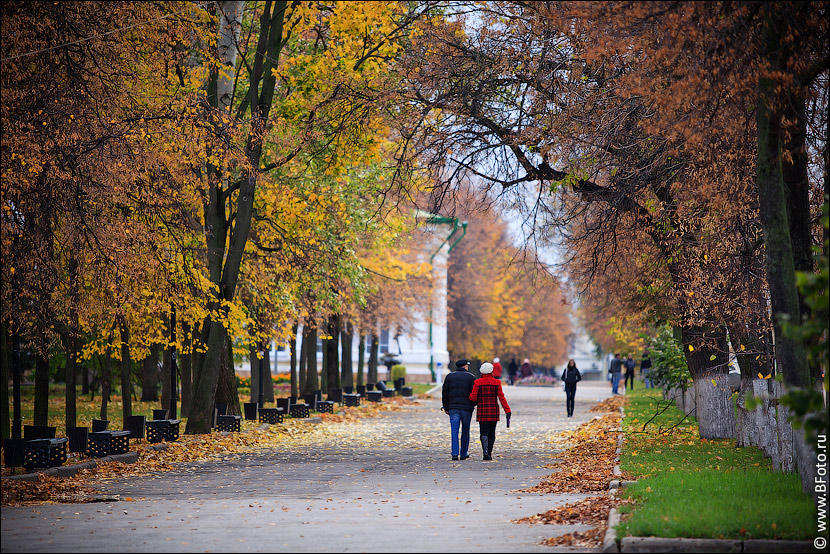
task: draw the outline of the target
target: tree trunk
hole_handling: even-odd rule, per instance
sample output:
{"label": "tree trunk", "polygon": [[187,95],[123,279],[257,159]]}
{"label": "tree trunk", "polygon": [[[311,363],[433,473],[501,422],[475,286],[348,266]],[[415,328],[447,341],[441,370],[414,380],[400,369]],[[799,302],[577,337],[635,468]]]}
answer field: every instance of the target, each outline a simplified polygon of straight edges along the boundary
{"label": "tree trunk", "polygon": [[297,363],[297,343],[296,339],[298,326],[298,323],[295,321],[292,327],[291,337],[289,342],[290,354],[290,397],[298,397]]}
{"label": "tree trunk", "polygon": [[683,326],[682,331],[683,350],[693,381],[695,404],[695,411],[698,421],[700,438],[711,439],[730,438],[735,436],[735,420],[728,380],[728,351],[726,347],[726,333],[722,328],[704,329]]}
{"label": "tree trunk", "polygon": [[327,328],[327,334],[328,338],[326,346],[327,354],[327,393],[336,389],[341,388],[341,382],[338,357],[340,329],[340,316],[336,314],[332,314],[328,319]]}
{"label": "tree trunk", "polygon": [[260,361],[258,357],[258,350],[254,344],[250,344],[249,347],[249,357],[250,379],[250,403],[258,403],[259,385]]}
{"label": "tree trunk", "polygon": [[81,377],[82,394],[84,395],[89,394],[90,390],[90,372],[89,368],[82,364],[79,368]]}
{"label": "tree trunk", "polygon": [[104,420],[108,420],[108,403],[111,390],[111,347],[108,346],[104,355],[101,368],[101,406],[99,415],[99,419]]}
{"label": "tree trunk", "polygon": [[77,333],[76,328],[69,328],[62,336],[63,343],[66,360],[66,380],[65,403],[65,425],[67,429],[71,427],[77,426],[77,393],[76,389],[77,379]]}
{"label": "tree trunk", "polygon": [[[207,264],[211,281],[217,285],[217,296],[212,304],[214,308],[220,309],[222,301],[233,301],[242,261],[250,232],[258,174],[256,170],[240,177],[236,184],[237,192],[232,195],[222,187],[224,168],[209,166],[207,173],[208,192],[205,209],[205,227],[207,246]],[[283,25],[287,2],[281,0],[272,6],[268,1],[260,19],[260,34],[247,87],[250,95],[251,129],[245,152],[251,167],[260,167],[265,126],[268,119],[276,87],[275,69],[278,65],[282,46]],[[217,56],[220,67],[212,70],[208,82],[208,102],[219,112],[228,112],[233,94],[236,54],[244,2],[224,2],[220,13],[217,34]],[[222,367],[227,330],[216,321],[206,321],[208,337],[203,365],[198,373],[186,433],[209,433],[213,419],[213,407]],[[233,216],[233,229],[227,217],[229,211]],[[217,133],[224,133],[223,128],[216,128]],[[238,396],[234,395],[236,401],[238,409]]]}
{"label": "tree trunk", "polygon": [[359,335],[358,353],[357,376],[357,385],[362,386],[366,384],[364,378],[365,345],[365,334],[361,331]]}
{"label": "tree trunk", "polygon": [[317,331],[314,322],[307,321],[304,330],[304,336],[303,340],[305,348],[306,368],[306,377],[302,394],[308,394],[318,390],[317,350]]}
{"label": "tree trunk", "polygon": [[215,404],[223,404],[227,405],[227,415],[242,415],[239,399],[235,371],[233,361],[233,356],[232,347],[229,337],[226,341],[226,347],[223,358],[223,362],[215,395]]}
{"label": "tree trunk", "polygon": [[786,406],[777,401],[783,394],[784,390],[782,384],[776,381],[772,381],[776,402],[777,411],[776,418],[777,450],[778,460],[776,464],[780,472],[787,473],[795,472],[794,451],[794,431],[791,424],[788,420],[789,412]]}
{"label": "tree trunk", "polygon": [[739,366],[741,375],[740,388],[737,401],[736,428],[736,447],[757,446],[758,431],[756,427],[756,419],[754,414],[746,409],[747,396],[754,395],[754,381],[758,379],[758,374],[765,375],[767,362],[769,354],[763,334],[750,333],[744,324],[736,323],[729,327],[729,338]]}
{"label": "tree trunk", "polygon": [[354,377],[352,360],[353,326],[352,321],[347,321],[342,325],[341,336],[341,385],[344,387],[354,387]]}
{"label": "tree trunk", "polygon": [[7,330],[6,319],[0,320],[0,382],[3,386],[0,389],[0,439],[4,440],[11,437],[11,422],[9,390],[8,384],[10,380],[10,369],[11,365],[10,356],[11,351],[10,344],[10,337]]}
{"label": "tree trunk", "polygon": [[274,373],[272,370],[271,360],[272,358],[270,345],[265,348],[265,374],[266,380],[264,384],[265,397],[265,401],[273,404],[275,401],[275,390],[273,377]]}
{"label": "tree trunk", "polygon": [[192,346],[192,334],[193,330],[189,323],[182,321],[183,340],[182,338],[183,350],[179,358],[180,362],[181,382],[181,411],[182,417],[188,417],[191,402],[192,390],[192,365],[193,361]]}
{"label": "tree trunk", "polygon": [[159,400],[158,391],[158,381],[159,375],[158,358],[161,345],[155,344],[150,345],[150,354],[143,360],[142,383],[142,391],[141,402],[155,402]]}
{"label": "tree trunk", "polygon": [[[325,395],[328,391],[328,340],[324,337],[321,341],[322,352],[321,353],[321,358],[320,385],[321,390]],[[324,330],[329,326],[326,322]]]}
{"label": "tree trunk", "polygon": [[377,383],[378,379],[378,358],[379,338],[376,331],[374,329],[371,334],[370,353],[368,365],[368,373],[367,378],[369,383]]}
{"label": "tree trunk", "polygon": [[129,345],[129,330],[124,320],[122,319],[120,328],[121,340],[121,386],[122,408],[122,420],[126,426],[127,418],[132,415],[131,396],[132,389],[131,378],[131,371],[132,363]]}
{"label": "tree trunk", "polygon": [[47,354],[38,353],[36,359],[35,377],[34,406],[33,421],[35,425],[48,425],[49,375],[49,362]]}
{"label": "tree trunk", "polygon": [[[788,216],[788,210],[799,214],[799,190],[786,190],[782,162],[782,117],[785,113],[783,98],[778,97],[779,84],[774,76],[778,72],[786,74],[788,45],[783,40],[786,17],[782,11],[788,7],[775,3],[763,4],[763,28],[761,38],[761,60],[769,67],[761,72],[756,113],[758,139],[757,156],[757,182],[761,223],[763,227],[766,252],[766,269],[775,338],[775,359],[783,377],[785,390],[813,388],[806,350],[802,341],[788,336],[782,330],[782,322],[800,323],[801,307],[795,276],[795,257],[792,230],[795,226]],[[816,498],[815,483],[816,474],[815,451],[800,446],[804,441],[803,432],[799,432],[795,438],[797,455],[803,458],[796,461],[804,490]],[[802,234],[795,231],[796,237]]]}
{"label": "tree trunk", "polygon": [[754,413],[754,430],[757,433],[753,440],[754,444],[760,448],[766,457],[777,459],[776,451],[777,447],[776,424],[774,416],[774,408],[772,408],[771,394],[768,389],[769,380],[759,379],[755,379],[752,383],[754,396],[758,405]]}
{"label": "tree trunk", "polygon": [[305,389],[305,382],[307,374],[307,358],[306,354],[307,346],[307,333],[306,331],[307,323],[304,323],[299,352],[298,384],[298,390],[299,394],[293,396],[298,396],[304,393]]}
{"label": "tree trunk", "polygon": [[[171,381],[172,353],[173,349],[172,344],[163,350],[163,360],[161,372],[161,409],[169,409],[171,405],[171,395],[176,394],[171,388],[175,385]],[[166,318],[166,336],[169,337],[171,336],[170,328],[171,318]]]}

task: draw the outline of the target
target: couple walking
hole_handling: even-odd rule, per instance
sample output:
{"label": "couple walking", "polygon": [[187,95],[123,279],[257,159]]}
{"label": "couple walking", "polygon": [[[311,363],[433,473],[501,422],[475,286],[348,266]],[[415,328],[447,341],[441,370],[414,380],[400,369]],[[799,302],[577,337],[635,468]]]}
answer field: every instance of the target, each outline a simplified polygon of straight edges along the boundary
{"label": "couple walking", "polygon": [[[496,427],[500,417],[499,402],[505,411],[507,428],[510,424],[511,411],[502,391],[501,381],[493,377],[494,366],[490,362],[482,364],[480,368],[481,378],[477,379],[468,371],[469,360],[464,359],[456,361],[456,371],[448,375],[444,382],[442,392],[442,409],[450,418],[452,442],[451,453],[453,460],[464,460],[469,458],[469,435],[473,409],[476,406],[476,418],[480,427],[480,438],[483,454],[483,460],[492,460],[492,456]],[[459,429],[461,433],[459,442]]]}

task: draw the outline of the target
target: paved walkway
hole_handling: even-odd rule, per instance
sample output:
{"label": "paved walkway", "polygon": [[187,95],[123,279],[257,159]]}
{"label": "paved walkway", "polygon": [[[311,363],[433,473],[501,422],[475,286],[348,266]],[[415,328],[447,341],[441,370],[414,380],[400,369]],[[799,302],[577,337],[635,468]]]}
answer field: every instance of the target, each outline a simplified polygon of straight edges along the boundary
{"label": "paved walkway", "polygon": [[539,546],[541,539],[591,527],[515,524],[509,520],[529,516],[588,495],[519,494],[515,490],[534,485],[551,472],[540,466],[552,462],[562,446],[555,437],[596,415],[586,410],[611,394],[607,382],[583,382],[579,384],[574,418],[566,418],[562,387],[505,387],[505,393],[514,413],[509,430],[499,423],[493,461],[482,462],[475,421],[471,435],[471,458],[465,461],[449,460],[449,423],[437,400],[421,400],[406,410],[363,421],[327,426],[327,433],[313,433],[288,450],[234,457],[221,461],[188,465],[177,471],[107,483],[105,492],[140,501],[2,508],[2,552],[417,552],[546,552],[575,550]]}

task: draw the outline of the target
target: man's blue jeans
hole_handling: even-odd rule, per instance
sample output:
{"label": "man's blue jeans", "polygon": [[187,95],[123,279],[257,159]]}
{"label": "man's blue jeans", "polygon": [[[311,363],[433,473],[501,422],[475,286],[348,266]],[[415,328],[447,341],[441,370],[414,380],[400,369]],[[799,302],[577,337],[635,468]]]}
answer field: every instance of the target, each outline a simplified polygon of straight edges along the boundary
{"label": "man's blue jeans", "polygon": [[613,373],[611,374],[612,378],[611,380],[612,388],[612,393],[614,394],[618,394],[618,387],[620,380],[621,373]]}
{"label": "man's blue jeans", "polygon": [[[449,412],[451,428],[451,455],[466,457],[469,455],[470,430],[470,426],[473,410],[468,410],[450,409]],[[459,447],[459,430],[461,431],[460,442],[460,450]]]}

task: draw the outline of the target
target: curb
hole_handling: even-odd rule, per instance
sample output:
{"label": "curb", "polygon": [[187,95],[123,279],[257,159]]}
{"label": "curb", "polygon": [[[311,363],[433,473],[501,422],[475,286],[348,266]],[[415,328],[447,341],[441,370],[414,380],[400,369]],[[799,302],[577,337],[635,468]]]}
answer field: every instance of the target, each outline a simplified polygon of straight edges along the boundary
{"label": "curb", "polygon": [[134,463],[138,460],[139,452],[127,452],[127,453],[108,456],[82,463],[37,470],[33,472],[16,475],[4,476],[3,479],[30,481],[37,481],[40,474],[62,477],[74,477],[80,469],[90,469],[95,467],[100,463],[109,462]]}

